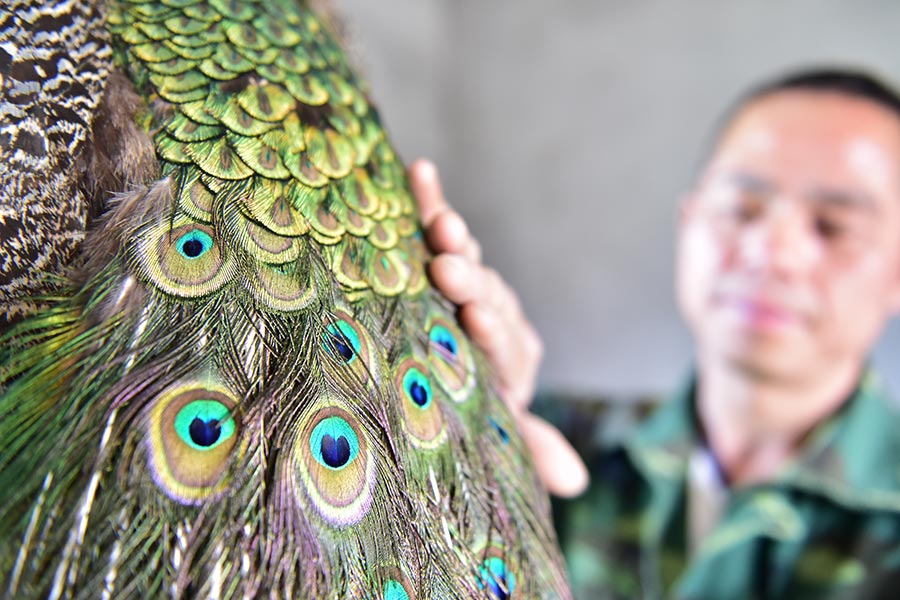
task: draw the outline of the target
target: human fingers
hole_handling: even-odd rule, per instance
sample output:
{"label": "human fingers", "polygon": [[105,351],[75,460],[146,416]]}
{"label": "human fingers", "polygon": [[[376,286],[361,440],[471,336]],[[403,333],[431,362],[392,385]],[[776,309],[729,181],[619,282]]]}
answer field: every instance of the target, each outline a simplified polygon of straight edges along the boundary
{"label": "human fingers", "polygon": [[445,253],[434,257],[429,266],[429,274],[436,287],[450,300],[458,305],[471,303],[497,310],[501,309],[517,316],[521,314],[521,306],[517,295],[494,270],[460,255]]}
{"label": "human fingers", "polygon": [[562,497],[574,497],[583,492],[589,484],[589,475],[586,467],[575,450],[558,430],[547,422],[532,414],[526,412],[519,415],[517,419],[520,432],[532,455],[539,478],[551,494]]}
{"label": "human fingers", "polygon": [[455,255],[439,255],[430,264],[430,275],[435,284],[448,298],[459,306],[458,316],[463,327],[476,344],[486,355],[495,373],[503,398],[512,411],[522,411],[529,405],[534,392],[538,371],[543,354],[543,346],[539,336],[523,312],[517,295],[494,270]]}
{"label": "human fingers", "polygon": [[493,367],[501,394],[509,409],[514,412],[523,412],[529,406],[534,395],[538,372],[543,355],[543,345],[538,334],[522,313],[494,308],[471,302],[460,307],[459,318],[465,330],[486,355],[489,362]]}
{"label": "human fingers", "polygon": [[426,227],[426,239],[430,248],[437,254],[444,253],[459,254],[476,263],[480,263],[482,259],[482,253],[480,244],[472,235],[466,223],[458,213],[448,207],[448,208],[434,216],[429,226]]}
{"label": "human fingers", "polygon": [[412,163],[408,171],[412,190],[418,205],[423,225],[426,231],[426,238],[430,248],[437,254],[444,253],[461,254],[476,262],[481,262],[481,246],[472,236],[465,222],[460,215],[451,208],[446,200],[436,166],[428,160],[418,159]]}
{"label": "human fingers", "polygon": [[418,205],[423,224],[427,229],[438,214],[449,209],[449,207],[443,192],[436,166],[431,161],[424,159],[417,159],[409,166],[408,175],[413,193]]}

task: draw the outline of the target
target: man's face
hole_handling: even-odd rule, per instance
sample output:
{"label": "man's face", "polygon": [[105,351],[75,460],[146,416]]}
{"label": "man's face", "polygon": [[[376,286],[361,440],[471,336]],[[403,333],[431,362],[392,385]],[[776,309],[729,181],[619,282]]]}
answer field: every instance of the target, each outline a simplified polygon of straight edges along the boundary
{"label": "man's face", "polygon": [[757,378],[801,381],[814,378],[825,369],[861,364],[888,319],[900,306],[900,122],[894,114],[870,101],[833,93],[809,91],[783,91],[764,96],[744,108],[725,131],[693,194],[685,200],[680,228],[677,288],[679,303],[697,342],[701,363],[724,361]]}

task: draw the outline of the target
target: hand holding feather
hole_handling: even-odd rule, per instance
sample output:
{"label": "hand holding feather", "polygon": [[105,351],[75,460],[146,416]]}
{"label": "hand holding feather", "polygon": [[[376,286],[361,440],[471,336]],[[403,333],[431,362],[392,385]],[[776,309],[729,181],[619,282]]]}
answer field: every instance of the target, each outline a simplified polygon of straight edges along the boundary
{"label": "hand holding feather", "polygon": [[482,264],[480,246],[458,213],[453,210],[446,201],[435,165],[419,159],[411,165],[409,173],[411,186],[420,210],[430,249],[437,254],[429,268],[429,274],[438,289],[458,306],[458,317],[465,330],[487,356],[499,382],[501,396],[516,420],[521,434],[535,458],[536,468],[543,483],[552,494],[572,498],[585,490],[589,478],[587,469],[574,449],[556,428],[527,411],[534,392],[543,347],[539,336],[525,315],[515,291],[493,270]]}

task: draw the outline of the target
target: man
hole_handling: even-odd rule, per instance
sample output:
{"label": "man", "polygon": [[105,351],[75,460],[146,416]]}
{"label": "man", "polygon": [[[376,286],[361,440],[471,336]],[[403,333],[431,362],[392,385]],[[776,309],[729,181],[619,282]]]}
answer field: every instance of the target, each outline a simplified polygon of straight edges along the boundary
{"label": "man", "polygon": [[[578,598],[886,598],[900,595],[900,416],[888,406],[874,375],[866,370],[867,355],[889,318],[900,309],[900,98],[876,80],[850,71],[805,72],[762,86],[744,98],[723,127],[708,162],[681,206],[676,285],[679,305],[696,341],[696,371],[682,390],[627,439],[584,450],[593,479],[586,495],[559,508],[558,527]],[[460,308],[460,320],[497,368],[510,406],[517,415],[550,491],[573,496],[585,485],[586,475],[558,434],[526,412],[540,356],[540,342],[522,313],[514,292],[492,271],[481,265],[479,247],[443,200],[434,168],[419,162],[412,169],[413,183],[437,257],[430,268],[433,280]]]}

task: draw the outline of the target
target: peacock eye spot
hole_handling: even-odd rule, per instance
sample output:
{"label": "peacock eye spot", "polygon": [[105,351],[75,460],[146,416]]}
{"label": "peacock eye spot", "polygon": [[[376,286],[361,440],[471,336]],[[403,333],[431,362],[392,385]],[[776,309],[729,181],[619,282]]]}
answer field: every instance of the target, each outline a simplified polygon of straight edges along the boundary
{"label": "peacock eye spot", "polygon": [[427,377],[417,368],[411,368],[403,375],[403,387],[408,398],[418,407],[423,409],[427,408],[430,403],[432,395],[431,385]]}
{"label": "peacock eye spot", "polygon": [[459,349],[457,340],[449,330],[442,326],[437,325],[432,328],[430,335],[431,341],[444,351],[447,357],[452,359],[458,356]]}
{"label": "peacock eye spot", "polygon": [[334,350],[342,357],[345,362],[349,362],[353,357],[353,351],[351,345],[344,335],[340,333],[336,334],[333,334],[331,338],[331,343]]}
{"label": "peacock eye spot", "polygon": [[508,592],[504,589],[506,585],[505,576],[498,579],[502,580],[500,581],[492,578],[489,582],[488,587],[495,597],[499,600],[508,600],[509,596]]}
{"label": "peacock eye spot", "polygon": [[336,439],[327,433],[322,438],[320,448],[323,460],[328,466],[336,469],[342,467],[348,463],[350,458],[351,452],[349,442],[345,436],[341,435]]}
{"label": "peacock eye spot", "polygon": [[410,395],[413,400],[418,406],[422,407],[426,405],[429,399],[427,390],[424,386],[417,382],[413,382],[410,387]]}
{"label": "peacock eye spot", "polygon": [[409,595],[400,583],[395,580],[391,579],[385,584],[384,593],[384,600],[409,600]]}
{"label": "peacock eye spot", "polygon": [[205,232],[199,229],[193,229],[179,237],[176,243],[176,247],[179,253],[185,258],[191,260],[198,259],[210,250],[213,245],[213,240],[211,236]]}
{"label": "peacock eye spot", "polygon": [[327,327],[325,337],[325,347],[328,352],[345,363],[350,364],[361,351],[361,345],[358,333],[353,328],[348,322],[342,320]]}
{"label": "peacock eye spot", "polygon": [[508,432],[495,420],[493,418],[489,418],[489,421],[492,427],[499,436],[503,444],[506,445],[508,444],[510,440]]}
{"label": "peacock eye spot", "polygon": [[446,350],[451,354],[455,356],[457,354],[457,350],[454,339],[447,337],[442,337],[437,340],[437,344],[442,347]]}
{"label": "peacock eye spot", "polygon": [[498,557],[492,557],[484,562],[480,570],[481,580],[482,585],[488,589],[497,600],[508,600],[515,587],[515,578],[513,574],[509,572],[504,561]]}
{"label": "peacock eye spot", "polygon": [[199,446],[206,447],[212,446],[219,438],[221,434],[221,429],[218,419],[213,419],[206,421],[199,416],[194,418],[189,427],[189,432],[191,440]]}
{"label": "peacock eye spot", "polygon": [[176,432],[182,441],[190,447],[196,450],[204,451],[213,449],[233,436],[236,430],[235,423],[231,416],[229,408],[217,400],[202,399],[192,401],[179,410],[175,417],[174,425]]}
{"label": "peacock eye spot", "polygon": [[324,419],[313,429],[310,441],[310,447],[316,460],[321,464],[331,469],[338,470],[347,466],[355,459],[359,452],[359,440],[351,425],[343,418],[336,416],[331,416]]}

